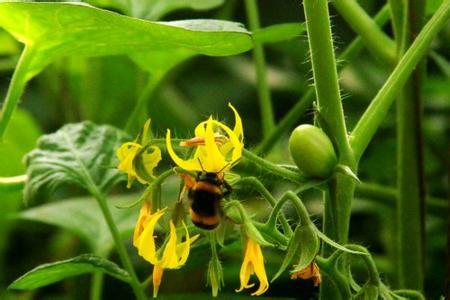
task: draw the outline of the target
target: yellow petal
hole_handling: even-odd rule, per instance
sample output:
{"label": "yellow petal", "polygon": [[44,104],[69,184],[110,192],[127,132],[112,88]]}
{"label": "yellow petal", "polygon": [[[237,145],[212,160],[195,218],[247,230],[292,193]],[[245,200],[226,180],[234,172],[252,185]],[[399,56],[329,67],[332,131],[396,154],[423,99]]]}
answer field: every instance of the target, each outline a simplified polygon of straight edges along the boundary
{"label": "yellow petal", "polygon": [[222,170],[227,164],[215,141],[214,131],[213,130],[214,122],[211,116],[207,122],[205,133],[205,143],[206,155],[203,157],[199,157],[206,172],[212,172],[216,173]]}
{"label": "yellow petal", "polygon": [[119,159],[119,164],[117,168],[121,171],[125,172],[126,173],[134,173],[134,171],[132,163],[137,153],[142,147],[142,146],[136,143],[132,142],[128,142],[123,144],[122,144],[118,150],[117,148],[116,154]]}
{"label": "yellow petal", "polygon": [[233,131],[239,140],[240,141],[242,142],[243,138],[243,130],[242,121],[237,111],[231,104],[232,103],[228,103],[228,106],[233,110],[235,117],[235,126]]}
{"label": "yellow petal", "polygon": [[257,243],[250,239],[248,239],[243,263],[242,264],[240,274],[240,280],[241,286],[239,290],[235,290],[238,292],[242,291],[245,288],[250,288],[254,286],[254,284],[249,284],[249,280],[251,275],[255,273],[260,283],[257,291],[251,294],[254,295],[260,295],[267,291],[269,285],[264,266],[264,261],[261,249]]}
{"label": "yellow petal", "polygon": [[128,174],[128,182],[127,187],[130,188],[133,181],[136,177],[136,173],[133,166],[133,162],[138,152],[142,147],[142,146],[136,143],[132,142],[128,142],[123,144],[117,149],[116,154],[120,161],[118,166],[118,170],[124,172]]}
{"label": "yellow petal", "polygon": [[154,229],[158,221],[165,212],[166,208],[157,212],[149,216],[146,226],[139,239],[138,252],[139,255],[152,264],[155,265],[159,263],[156,253],[156,250],[154,238]]}
{"label": "yellow petal", "polygon": [[175,226],[171,220],[170,222],[170,228],[169,239],[165,246],[162,258],[160,263],[162,267],[172,269],[178,268],[178,261],[176,249],[177,243],[177,237],[176,230]]}
{"label": "yellow petal", "polygon": [[202,167],[197,159],[193,159],[185,160],[181,159],[175,152],[172,146],[170,132],[169,128],[167,131],[166,138],[166,142],[167,150],[169,154],[172,159],[177,165],[183,169],[191,171],[198,171],[198,172],[202,171]]}
{"label": "yellow petal", "polygon": [[213,121],[215,124],[221,128],[227,133],[229,141],[222,147],[228,146],[232,149],[233,149],[231,157],[231,161],[230,159],[229,162],[230,167],[236,161],[241,158],[242,154],[243,144],[238,138],[236,135],[230,128],[223,124],[217,121]]}
{"label": "yellow petal", "polygon": [[260,246],[255,242],[253,242],[253,258],[254,256],[253,263],[254,271],[260,283],[258,290],[253,293],[251,294],[259,296],[268,290],[269,285],[264,265],[264,260]]}
{"label": "yellow petal", "polygon": [[183,221],[182,223],[185,230],[185,242],[183,242],[177,245],[177,250],[176,248],[178,260],[179,267],[185,264],[188,258],[190,251],[190,247],[193,242],[199,237],[199,234],[195,235],[194,237],[190,238],[189,233],[187,227]]}
{"label": "yellow petal", "polygon": [[137,248],[139,244],[139,239],[142,233],[147,222],[146,222],[151,213],[151,210],[150,203],[146,201],[145,200],[142,204],[139,215],[138,220],[135,226],[133,237],[133,245]]}
{"label": "yellow petal", "polygon": [[196,137],[205,137],[205,129],[207,122],[208,121],[204,121],[200,123],[196,126],[196,127],[194,132]]}

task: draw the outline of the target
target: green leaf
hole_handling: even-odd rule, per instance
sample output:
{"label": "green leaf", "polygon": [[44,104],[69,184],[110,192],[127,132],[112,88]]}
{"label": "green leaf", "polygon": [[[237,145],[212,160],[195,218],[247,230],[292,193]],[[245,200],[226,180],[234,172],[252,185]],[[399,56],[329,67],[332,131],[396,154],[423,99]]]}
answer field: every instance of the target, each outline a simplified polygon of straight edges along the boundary
{"label": "green leaf", "polygon": [[201,54],[213,56],[224,56],[237,54],[247,51],[254,46],[249,32],[238,23],[218,20],[193,20],[166,22],[150,22],[121,15],[113,12],[100,9],[81,3],[20,3],[0,3],[0,26],[10,33],[17,39],[26,45],[15,71],[6,97],[0,122],[0,137],[2,136],[14,109],[23,92],[26,82],[58,57],[74,55],[81,56],[98,56],[143,53],[170,52],[174,50],[177,55],[179,50],[184,51],[183,55]]}
{"label": "green leaf", "polygon": [[82,187],[92,192],[92,187],[96,186],[104,196],[112,186],[124,178],[116,168],[115,151],[124,140],[124,133],[110,126],[99,126],[89,122],[80,123],[66,125],[55,133],[42,136],[38,142],[38,147],[26,156],[27,171],[28,179],[24,191],[25,201],[32,199],[39,190],[52,190],[62,184],[71,183]]}
{"label": "green leaf", "polygon": [[318,253],[320,248],[320,243],[314,225],[310,223],[306,225],[300,226],[298,234],[298,241],[300,246],[299,249],[299,258],[297,263],[294,269],[290,272],[293,273],[298,272],[304,269],[311,264]]}
{"label": "green leaf", "polygon": [[305,23],[285,23],[283,24],[278,24],[259,29],[253,33],[253,39],[258,42],[263,43],[275,43],[299,37],[299,36],[305,32],[306,28]]}
{"label": "green leaf", "polygon": [[28,68],[29,76],[32,76],[57,57],[70,55],[93,56],[113,55],[152,51],[166,51],[170,49],[186,49],[195,53],[216,56],[237,54],[252,49],[252,42],[249,33],[237,23],[217,20],[193,20],[166,22],[151,22],[128,17],[80,3],[0,3],[0,25],[23,43],[38,50]]}
{"label": "green leaf", "polygon": [[176,66],[190,58],[195,56],[195,52],[185,49],[172,49],[168,51],[149,51],[144,53],[142,52],[131,54],[130,57],[139,67],[153,75],[165,74],[171,69]]}
{"label": "green leaf", "polygon": [[132,1],[124,0],[90,0],[86,2],[105,7],[113,7],[122,11],[126,14],[134,17],[151,20],[158,20],[169,13],[177,10],[186,9],[190,9],[200,11],[212,9],[223,4],[225,0],[188,0],[190,1],[182,0],[154,0],[150,1],[146,0],[136,0]]}
{"label": "green leaf", "polygon": [[[71,231],[87,243],[92,252],[99,254],[106,254],[110,252],[114,245],[113,239],[99,207],[94,198],[85,198],[67,199],[63,201],[53,202],[22,211],[18,216],[20,219],[40,222],[56,226]],[[108,201],[108,205],[114,220],[122,236],[130,237],[136,221],[137,220],[138,208],[128,209],[119,209],[114,206],[140,196],[131,194],[129,195],[109,197]]]}
{"label": "green leaf", "polygon": [[359,255],[368,255],[370,254],[366,253],[349,249],[337,243],[331,239],[319,230],[316,227],[315,230],[316,232],[318,237],[331,246],[344,252]]}
{"label": "green leaf", "polygon": [[13,282],[9,287],[9,289],[23,290],[31,290],[51,284],[73,276],[100,271],[108,274],[120,280],[127,282],[129,281],[129,275],[126,271],[122,269],[116,264],[104,258],[89,254],[85,254],[76,257],[61,261],[41,265],[28,272]]}

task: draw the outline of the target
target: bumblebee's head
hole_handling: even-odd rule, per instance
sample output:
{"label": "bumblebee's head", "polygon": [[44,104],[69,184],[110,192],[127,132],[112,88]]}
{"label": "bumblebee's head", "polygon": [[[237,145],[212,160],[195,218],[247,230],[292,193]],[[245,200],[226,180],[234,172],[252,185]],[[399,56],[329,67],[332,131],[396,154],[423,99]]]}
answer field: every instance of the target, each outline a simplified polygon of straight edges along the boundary
{"label": "bumblebee's head", "polygon": [[219,178],[217,173],[207,172],[200,172],[197,177],[197,181],[200,181],[209,183],[216,186],[220,186],[222,184],[222,180]]}

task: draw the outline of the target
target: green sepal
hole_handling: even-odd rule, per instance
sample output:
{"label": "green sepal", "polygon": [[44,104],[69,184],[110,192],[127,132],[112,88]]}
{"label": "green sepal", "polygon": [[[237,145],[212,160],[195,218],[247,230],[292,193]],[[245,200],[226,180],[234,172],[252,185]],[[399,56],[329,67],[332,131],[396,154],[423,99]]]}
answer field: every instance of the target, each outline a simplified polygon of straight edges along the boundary
{"label": "green sepal", "polygon": [[[149,130],[151,122],[151,119],[148,119],[144,124],[144,125],[140,130],[135,140],[135,142],[141,145],[146,145],[149,139],[151,139],[151,136],[149,136]],[[150,130],[150,135],[152,134]]]}
{"label": "green sepal", "polygon": [[291,265],[294,258],[297,253],[298,255],[299,248],[302,241],[301,240],[301,225],[298,225],[294,231],[293,235],[290,240],[286,250],[286,254],[282,263],[279,269],[272,279],[271,278],[271,282],[273,282],[285,271],[287,267]]}
{"label": "green sepal", "polygon": [[366,253],[349,249],[337,243],[328,237],[318,229],[316,227],[315,230],[317,234],[317,236],[321,239],[326,243],[335,248],[344,252],[351,253],[349,254],[364,255],[368,255],[370,254]]}
{"label": "green sepal", "polygon": [[182,222],[186,223],[186,214],[187,214],[186,210],[182,201],[176,201],[173,208],[171,218],[175,225],[176,226],[178,226],[182,224]]}
{"label": "green sepal", "polygon": [[404,298],[405,299],[410,299],[425,300],[425,298],[420,292],[413,290],[401,289],[403,290],[396,290],[392,292],[393,295]]}
{"label": "green sepal", "polygon": [[161,151],[157,146],[151,145],[146,145],[141,149],[133,160],[133,166],[135,170],[138,177],[148,183],[152,182],[155,178],[153,174],[153,170],[158,164],[162,160]]}
{"label": "green sepal", "polygon": [[366,283],[361,289],[354,297],[355,300],[378,300],[379,298],[379,287],[378,287],[374,285]]}
{"label": "green sepal", "polygon": [[211,287],[211,292],[213,297],[217,297],[218,293],[224,285],[224,280],[223,269],[222,265],[220,261],[216,255],[213,255],[210,260],[208,265],[207,278],[207,285]]}
{"label": "green sepal", "polygon": [[311,264],[318,253],[320,248],[320,242],[314,226],[312,223],[305,225],[300,227],[298,235],[298,239],[300,243],[299,252],[299,259],[297,263],[291,273],[295,273],[302,270]]}
{"label": "green sepal", "polygon": [[356,174],[350,169],[351,168],[345,165],[338,164],[335,168],[334,171],[336,173],[340,173],[350,177],[356,181],[356,182],[360,183],[360,181]]}
{"label": "green sepal", "polygon": [[262,246],[274,246],[274,245],[266,240],[258,229],[257,229],[248,216],[246,216],[243,221],[243,225],[244,231],[246,236],[250,238],[257,243]]}

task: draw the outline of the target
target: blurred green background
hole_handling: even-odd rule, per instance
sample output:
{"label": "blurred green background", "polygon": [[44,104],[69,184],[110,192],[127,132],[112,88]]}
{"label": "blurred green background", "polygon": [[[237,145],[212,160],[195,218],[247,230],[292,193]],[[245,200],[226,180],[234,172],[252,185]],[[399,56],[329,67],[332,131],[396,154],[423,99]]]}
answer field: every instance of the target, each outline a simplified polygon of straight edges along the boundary
{"label": "blurred green background", "polygon": [[[134,106],[146,85],[148,74],[127,56],[88,58],[72,56],[62,58],[49,66],[29,83],[0,147],[0,176],[6,177],[24,174],[23,156],[34,147],[40,134],[53,132],[67,123],[89,120],[101,124],[110,124],[123,129]],[[262,137],[254,67],[251,52],[226,58],[198,56],[190,59],[171,70],[148,99],[147,108],[155,136],[163,137],[167,128],[171,128],[179,137],[189,137],[197,123],[212,114],[232,125],[234,120],[226,103],[231,102],[239,111],[244,123],[246,147],[250,149],[261,141]],[[33,221],[24,214],[18,219],[19,212],[51,202],[68,200],[93,202],[78,189],[69,187],[60,189],[53,195],[43,195],[28,207],[23,206],[21,191],[0,190],[0,299],[84,299],[88,297],[90,277],[84,275],[31,292],[6,292],[6,287],[16,278],[39,264],[68,258],[91,250],[79,234],[65,230],[61,227]],[[448,191],[450,89],[448,61],[450,50],[450,23],[433,43],[432,53],[427,60],[428,74],[424,82],[423,94],[424,104],[425,165],[427,194],[445,201]],[[306,36],[301,35],[287,41],[265,45],[268,77],[276,119],[280,120],[298,100],[312,81]],[[387,205],[373,199],[358,196],[354,203],[351,225],[350,241],[366,246],[374,254],[382,276],[389,285],[396,287],[394,238],[395,214],[394,205]],[[348,127],[352,127],[389,74],[390,68],[376,60],[365,49],[355,60],[346,62],[340,78]],[[376,183],[385,187],[395,187],[396,175],[395,112],[393,108],[361,161],[359,177],[363,182]],[[437,299],[444,293],[448,216],[446,212],[426,214],[426,258],[425,291],[428,299]],[[201,244],[182,270],[165,272],[160,293],[162,299],[182,299],[180,295],[189,293],[189,297],[209,297],[209,287],[205,287],[209,249]],[[303,12],[297,0],[258,1],[262,27],[281,23],[304,21]],[[217,18],[247,23],[244,6],[241,1],[229,0],[208,11],[178,10],[165,15],[162,20],[172,20],[198,18]],[[0,28],[0,93],[5,95],[22,46]],[[233,294],[239,284],[238,276],[241,260],[241,249],[239,241],[228,245],[221,253],[225,270],[225,286],[222,296],[236,298],[246,293]],[[310,282],[292,281],[286,275],[273,283],[265,297],[314,299],[318,292]],[[335,10],[331,10],[334,38],[337,54],[356,36]],[[131,294],[129,288],[116,280],[106,277],[105,281],[104,298],[124,299]],[[287,131],[267,157],[275,162],[291,163],[288,152]],[[303,199],[315,217],[316,223],[320,224],[322,205],[320,195],[314,191],[303,194]],[[268,274],[274,274],[283,257],[281,252],[266,251]],[[382,7],[380,1],[363,0],[358,2],[372,15]],[[133,253],[141,279],[150,273],[151,267]],[[276,196],[290,188],[286,183],[268,180],[269,186]],[[137,198],[137,194],[125,194],[125,188],[119,187],[114,190],[114,197],[130,202]],[[121,13],[131,13],[106,0],[93,3]],[[257,208],[260,201],[251,193],[241,193],[248,206]],[[312,122],[314,112],[312,107],[298,120],[297,124]],[[177,189],[178,182],[172,182],[165,188],[166,196]],[[131,232],[134,218],[133,214],[125,227]],[[61,207],[61,214],[71,207]],[[385,29],[389,34],[392,30],[388,24]]]}

